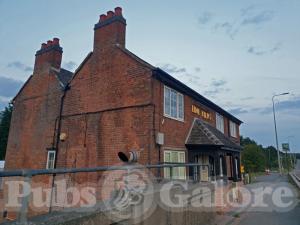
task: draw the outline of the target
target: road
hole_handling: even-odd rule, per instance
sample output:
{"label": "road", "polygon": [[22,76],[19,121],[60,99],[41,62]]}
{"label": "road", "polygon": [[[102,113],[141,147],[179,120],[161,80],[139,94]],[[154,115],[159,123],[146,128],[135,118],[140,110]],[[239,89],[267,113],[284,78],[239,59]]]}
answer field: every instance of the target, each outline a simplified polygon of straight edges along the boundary
{"label": "road", "polygon": [[[266,225],[300,225],[300,213],[299,194],[297,201],[295,197],[296,202],[296,206],[286,212],[278,212],[274,211],[270,212],[247,212],[241,213],[240,217],[235,224],[244,225],[261,225],[259,224]],[[282,182],[288,182],[287,176],[281,176],[278,174],[273,174],[266,176],[258,177],[256,181],[258,182],[253,185],[249,188],[256,188],[260,186],[266,186],[267,181],[271,186],[275,187]],[[298,161],[297,170],[298,168],[300,172],[300,161]],[[282,183],[280,185],[288,186],[288,183]],[[265,201],[268,202],[268,200]]]}

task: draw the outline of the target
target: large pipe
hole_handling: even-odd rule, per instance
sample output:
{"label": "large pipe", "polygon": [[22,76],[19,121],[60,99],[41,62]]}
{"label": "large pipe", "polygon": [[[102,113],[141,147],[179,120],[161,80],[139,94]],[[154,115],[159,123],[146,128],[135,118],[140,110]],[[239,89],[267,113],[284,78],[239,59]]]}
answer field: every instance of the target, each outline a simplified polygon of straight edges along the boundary
{"label": "large pipe", "polygon": [[139,156],[138,152],[134,151],[130,151],[128,152],[119,152],[118,155],[119,159],[123,162],[130,163],[134,163],[138,161]]}

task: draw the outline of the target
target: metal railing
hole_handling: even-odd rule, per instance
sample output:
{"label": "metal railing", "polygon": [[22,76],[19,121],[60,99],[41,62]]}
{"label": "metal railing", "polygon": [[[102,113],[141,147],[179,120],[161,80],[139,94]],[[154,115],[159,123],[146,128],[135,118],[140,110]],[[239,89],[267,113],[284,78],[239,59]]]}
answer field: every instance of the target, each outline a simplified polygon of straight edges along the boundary
{"label": "metal railing", "polygon": [[[167,179],[173,179],[174,169],[182,167],[187,168],[192,168],[191,171],[188,170],[184,173],[189,174],[191,172],[192,176],[187,176],[190,180],[197,181],[201,181],[201,174],[199,171],[205,167],[206,167],[208,172],[209,177],[210,167],[211,166],[197,163],[163,163],[165,164],[145,165],[140,165],[130,164],[119,166],[104,166],[89,168],[69,168],[47,169],[27,169],[7,171],[0,171],[0,178],[5,177],[24,177],[24,181],[31,185],[32,178],[39,175],[49,175],[70,174],[83,173],[96,172],[115,171],[117,170],[124,171],[148,169],[148,170],[153,169],[158,169],[170,168],[170,177]],[[18,224],[23,225],[28,225],[28,209],[30,198],[30,194],[22,198],[21,208],[18,215],[17,220],[18,220]],[[164,177],[155,177],[159,179],[164,179]],[[23,192],[27,192],[31,190],[23,190]]]}

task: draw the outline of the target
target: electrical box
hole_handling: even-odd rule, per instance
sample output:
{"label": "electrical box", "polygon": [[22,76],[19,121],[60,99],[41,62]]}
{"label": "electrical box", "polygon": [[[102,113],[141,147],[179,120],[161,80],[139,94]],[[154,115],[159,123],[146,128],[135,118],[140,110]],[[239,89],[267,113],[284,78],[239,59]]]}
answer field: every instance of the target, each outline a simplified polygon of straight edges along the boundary
{"label": "electrical box", "polygon": [[165,144],[164,143],[164,133],[162,133],[158,132],[156,136],[156,144],[161,145]]}

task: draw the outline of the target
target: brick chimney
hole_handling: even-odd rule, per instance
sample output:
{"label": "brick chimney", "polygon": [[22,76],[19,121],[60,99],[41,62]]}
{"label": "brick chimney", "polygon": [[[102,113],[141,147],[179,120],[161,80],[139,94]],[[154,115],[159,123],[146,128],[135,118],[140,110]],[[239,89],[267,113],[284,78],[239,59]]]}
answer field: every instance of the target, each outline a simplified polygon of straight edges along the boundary
{"label": "brick chimney", "polygon": [[62,58],[62,55],[63,51],[61,46],[60,48],[59,39],[57,38],[53,38],[53,40],[48,40],[47,43],[43,43],[42,42],[41,49],[36,52],[35,56],[36,56],[34,69],[34,73],[42,69],[47,69],[53,67],[60,70]]}
{"label": "brick chimney", "polygon": [[99,21],[94,27],[94,52],[102,51],[105,50],[109,49],[116,44],[118,44],[123,47],[125,47],[126,24],[126,21],[122,14],[122,8],[120,7],[116,7],[114,11],[109,11],[105,14],[100,15]]}

